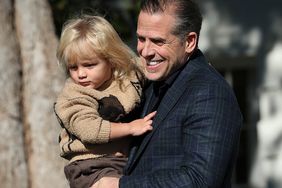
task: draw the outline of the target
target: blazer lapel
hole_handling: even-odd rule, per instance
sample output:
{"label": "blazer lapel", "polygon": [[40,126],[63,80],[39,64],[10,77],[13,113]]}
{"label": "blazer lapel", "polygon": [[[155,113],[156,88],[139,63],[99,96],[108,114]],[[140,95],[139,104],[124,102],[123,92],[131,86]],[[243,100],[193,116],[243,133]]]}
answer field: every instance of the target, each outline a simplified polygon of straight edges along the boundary
{"label": "blazer lapel", "polygon": [[[135,145],[131,148],[130,153],[127,164],[125,172],[127,174],[129,173],[134,160],[136,155],[136,153],[140,146],[139,146],[135,144],[133,144]],[[147,87],[147,89],[145,94],[145,98],[147,99],[150,99],[152,97],[153,93],[153,87],[151,83],[148,89]],[[145,101],[142,112],[141,117],[143,117],[147,115],[146,113],[147,113],[149,105],[150,100],[145,100]],[[138,142],[139,144],[139,141]]]}
{"label": "blazer lapel", "polygon": [[[146,135],[143,140],[141,145],[137,148],[133,149],[136,150],[130,154],[133,155],[133,156],[129,162],[128,172],[130,173],[131,170],[134,165],[134,164],[140,156],[143,151],[149,142],[153,135],[161,125],[161,123],[167,116],[167,115],[173,108],[181,97],[181,96],[184,92],[187,86],[186,83],[184,76],[182,79],[177,79],[170,89],[167,92],[164,96],[160,105],[157,110],[157,115],[154,117],[153,122],[153,130]],[[149,100],[147,100],[144,106],[143,113],[144,117],[145,116],[147,111]],[[153,92],[151,87],[151,90],[149,96],[151,96]]]}
{"label": "blazer lapel", "polygon": [[142,112],[141,117],[145,117],[147,114],[145,113],[147,113],[150,101],[151,98],[153,94],[153,84],[150,84],[149,89],[148,87],[147,91],[145,95],[145,100],[146,98],[145,102]]}
{"label": "blazer lapel", "polygon": [[[135,148],[135,152],[130,154],[134,154],[129,163],[128,170],[128,174],[131,171],[134,165],[148,144],[150,140],[155,133],[161,125],[161,122],[168,116],[169,112],[173,110],[174,107],[185,92],[186,88],[187,90],[189,80],[193,78],[193,74],[201,67],[203,67],[203,64],[202,53],[199,54],[201,61],[198,61],[198,57],[194,60],[190,60],[188,64],[186,66],[182,71],[175,81],[172,86],[167,92],[164,96],[157,110],[157,115],[154,117],[153,122],[153,130],[146,135],[142,142],[142,143],[139,148]],[[145,112],[146,113],[148,106],[149,100],[146,100],[143,111],[143,116]],[[152,96],[152,89],[151,87],[149,93],[148,97]]]}

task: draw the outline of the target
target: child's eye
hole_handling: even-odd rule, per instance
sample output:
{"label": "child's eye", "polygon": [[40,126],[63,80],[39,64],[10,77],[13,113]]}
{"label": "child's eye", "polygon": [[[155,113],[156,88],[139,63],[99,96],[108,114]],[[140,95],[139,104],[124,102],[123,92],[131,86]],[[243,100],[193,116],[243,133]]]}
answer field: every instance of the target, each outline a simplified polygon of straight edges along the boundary
{"label": "child's eye", "polygon": [[85,64],[84,66],[90,68],[94,67],[96,64],[94,63],[87,63],[89,64]]}
{"label": "child's eye", "polygon": [[73,65],[69,65],[71,66],[68,66],[68,69],[73,71],[77,69],[77,66]]}

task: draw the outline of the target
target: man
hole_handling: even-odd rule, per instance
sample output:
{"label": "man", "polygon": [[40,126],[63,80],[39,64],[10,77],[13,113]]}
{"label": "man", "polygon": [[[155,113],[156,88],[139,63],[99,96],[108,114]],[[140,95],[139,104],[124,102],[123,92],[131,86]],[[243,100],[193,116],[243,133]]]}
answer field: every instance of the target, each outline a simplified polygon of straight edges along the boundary
{"label": "man", "polygon": [[142,0],[141,9],[138,19],[137,34],[138,39],[137,50],[143,62],[145,69],[145,76],[152,81],[145,93],[144,115],[157,109],[157,114],[153,121],[153,130],[141,139],[140,143],[136,141],[131,153],[124,176],[120,180],[113,178],[105,178],[100,181],[100,187],[104,187],[153,188],[203,187],[222,188],[231,187],[231,177],[237,154],[242,118],[236,99],[231,89],[226,82],[208,63],[204,56],[198,48],[198,42],[202,21],[202,17],[196,4],[190,0]]}

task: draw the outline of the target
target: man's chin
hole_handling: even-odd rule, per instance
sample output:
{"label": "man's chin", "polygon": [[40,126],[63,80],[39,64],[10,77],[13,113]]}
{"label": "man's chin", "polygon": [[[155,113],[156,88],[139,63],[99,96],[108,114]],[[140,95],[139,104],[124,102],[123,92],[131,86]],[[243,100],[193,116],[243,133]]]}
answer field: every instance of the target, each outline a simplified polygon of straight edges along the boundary
{"label": "man's chin", "polygon": [[151,73],[147,72],[146,71],[145,76],[148,80],[155,81],[160,81],[161,79],[161,78],[158,74],[154,73]]}

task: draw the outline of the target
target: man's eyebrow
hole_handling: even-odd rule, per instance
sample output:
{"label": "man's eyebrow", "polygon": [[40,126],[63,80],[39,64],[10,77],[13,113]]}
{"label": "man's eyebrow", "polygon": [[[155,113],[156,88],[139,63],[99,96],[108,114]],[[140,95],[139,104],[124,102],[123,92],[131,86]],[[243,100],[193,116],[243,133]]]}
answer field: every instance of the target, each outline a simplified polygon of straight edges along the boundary
{"label": "man's eyebrow", "polygon": [[140,36],[141,35],[137,32],[136,31],[136,36]]}
{"label": "man's eyebrow", "polygon": [[163,38],[159,37],[146,37],[137,33],[136,34],[137,37],[147,38],[152,41],[166,42],[164,41],[167,41]]}
{"label": "man's eyebrow", "polygon": [[163,42],[167,41],[163,38],[159,37],[151,37],[153,38],[148,38],[152,41],[159,41]]}

